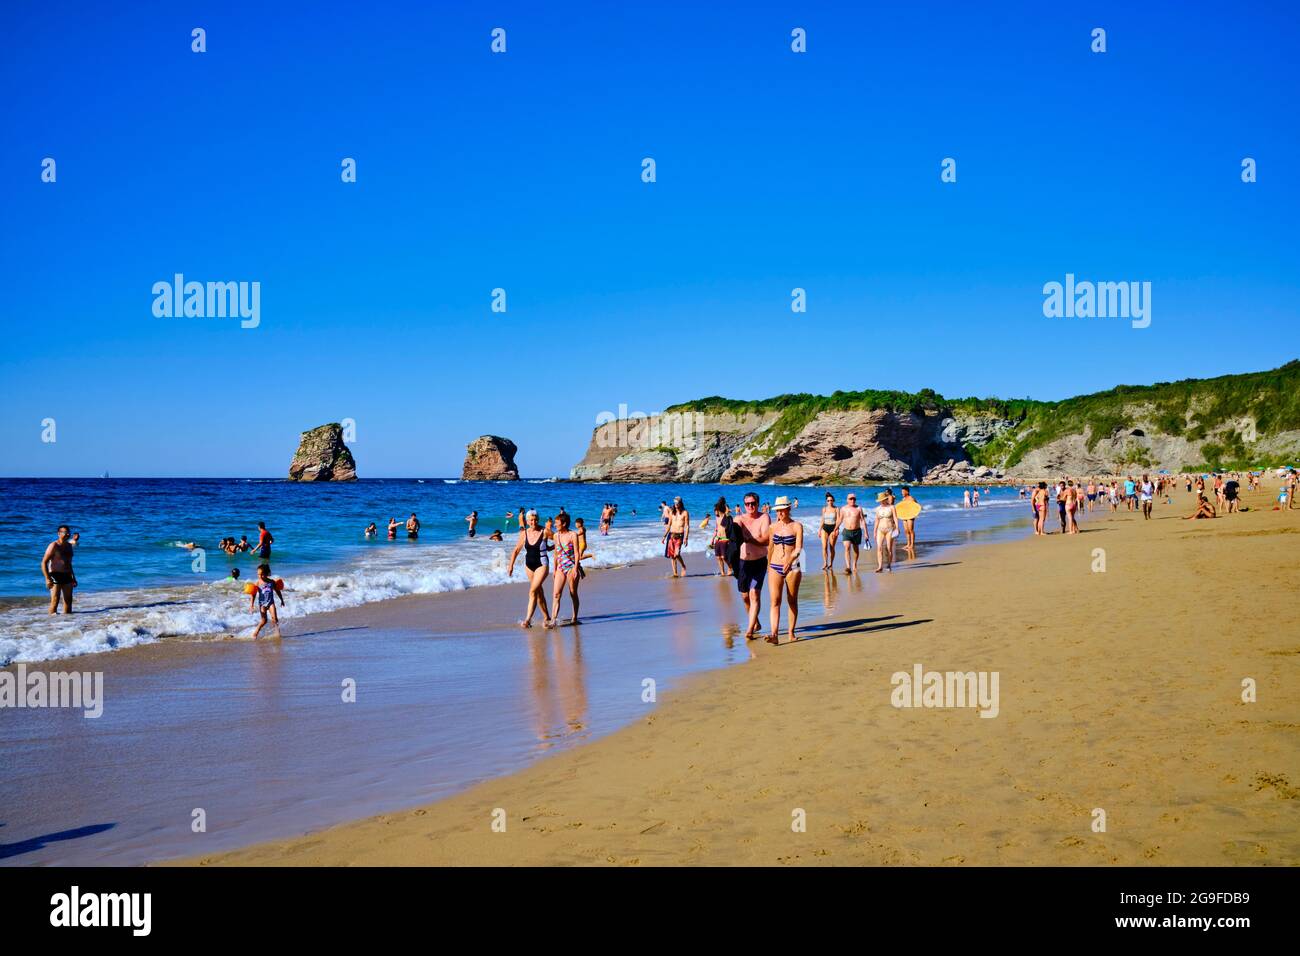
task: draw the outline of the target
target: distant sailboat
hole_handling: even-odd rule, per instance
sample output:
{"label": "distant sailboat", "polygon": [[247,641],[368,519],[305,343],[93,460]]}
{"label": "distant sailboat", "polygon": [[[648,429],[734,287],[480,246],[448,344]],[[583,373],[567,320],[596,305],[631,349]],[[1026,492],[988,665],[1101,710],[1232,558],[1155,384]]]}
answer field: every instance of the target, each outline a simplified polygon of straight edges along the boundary
{"label": "distant sailboat", "polygon": [[110,477],[109,472],[105,471],[102,476],[103,479],[109,479]]}

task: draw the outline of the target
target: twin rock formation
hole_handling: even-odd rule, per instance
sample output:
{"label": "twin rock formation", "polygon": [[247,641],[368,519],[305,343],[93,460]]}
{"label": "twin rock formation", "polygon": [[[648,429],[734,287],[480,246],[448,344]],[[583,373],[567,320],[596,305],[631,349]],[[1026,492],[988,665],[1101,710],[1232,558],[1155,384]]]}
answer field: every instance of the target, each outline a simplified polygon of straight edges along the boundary
{"label": "twin rock formation", "polygon": [[[299,446],[290,464],[288,478],[294,481],[346,481],[357,480],[355,461],[343,438],[343,429],[339,423],[330,423],[301,433]],[[478,438],[468,446],[462,476],[466,480],[518,480],[519,474],[514,458],[518,448],[511,440],[489,435]]]}
{"label": "twin rock formation", "polygon": [[299,446],[290,464],[288,476],[291,481],[347,481],[356,480],[356,468],[354,459],[343,439],[343,427],[337,423],[330,423],[301,433]]}
{"label": "twin rock formation", "polygon": [[517,449],[516,444],[508,439],[485,434],[468,445],[462,472],[462,480],[517,480],[520,476],[514,459]]}

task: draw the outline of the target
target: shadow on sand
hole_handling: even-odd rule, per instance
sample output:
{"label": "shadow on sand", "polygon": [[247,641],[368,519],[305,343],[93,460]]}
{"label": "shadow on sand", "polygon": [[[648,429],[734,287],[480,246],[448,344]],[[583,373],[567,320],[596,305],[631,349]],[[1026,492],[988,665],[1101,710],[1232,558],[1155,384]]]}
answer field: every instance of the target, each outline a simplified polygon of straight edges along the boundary
{"label": "shadow on sand", "polygon": [[52,843],[73,840],[95,835],[113,828],[116,824],[109,823],[86,826],[48,834],[13,843],[0,843],[0,860],[40,850]]}

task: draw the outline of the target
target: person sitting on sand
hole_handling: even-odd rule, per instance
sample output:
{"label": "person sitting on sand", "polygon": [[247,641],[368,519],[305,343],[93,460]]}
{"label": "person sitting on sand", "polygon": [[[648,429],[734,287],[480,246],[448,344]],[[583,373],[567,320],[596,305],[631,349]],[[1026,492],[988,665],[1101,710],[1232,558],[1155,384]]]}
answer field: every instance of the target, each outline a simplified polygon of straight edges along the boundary
{"label": "person sitting on sand", "polygon": [[1213,505],[1203,492],[1198,492],[1197,497],[1198,501],[1196,510],[1193,514],[1185,516],[1183,520],[1214,518],[1217,516]]}
{"label": "person sitting on sand", "polygon": [[250,597],[249,611],[260,613],[260,621],[251,636],[257,640],[262,629],[268,622],[268,615],[277,637],[281,637],[278,622],[278,613],[274,602],[278,595],[281,607],[285,605],[282,591],[270,577],[270,565],[263,563],[257,567],[258,578]]}

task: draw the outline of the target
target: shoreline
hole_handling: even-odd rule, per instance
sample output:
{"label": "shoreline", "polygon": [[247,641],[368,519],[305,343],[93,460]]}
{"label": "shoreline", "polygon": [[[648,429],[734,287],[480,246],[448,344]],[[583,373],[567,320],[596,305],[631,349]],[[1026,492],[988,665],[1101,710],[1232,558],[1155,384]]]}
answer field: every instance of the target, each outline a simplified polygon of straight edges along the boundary
{"label": "shoreline", "polygon": [[[129,864],[165,860],[204,850],[228,850],[420,804],[526,767],[545,755],[615,732],[643,714],[642,680],[653,675],[663,696],[698,674],[748,662],[755,651],[739,634],[744,621],[734,579],[712,576],[713,559],[692,551],[688,579],[671,580],[662,558],[591,571],[584,585],[583,625],[524,632],[514,625],[524,604],[524,583],[404,597],[291,620],[284,641],[169,640],[80,659],[77,669],[104,671],[107,709],[99,721],[57,711],[15,711],[0,726],[0,746],[15,749],[32,773],[6,782],[7,838],[40,844],[11,857],[12,862]],[[823,588],[822,575],[809,575],[802,589],[801,625],[817,628],[844,616],[851,592],[874,593],[880,581],[870,573]],[[922,543],[917,570],[965,541],[1021,533],[1025,520],[1004,515],[996,525]],[[198,806],[211,816],[207,837],[191,834],[189,815]],[[340,707],[340,679],[356,679],[356,704]],[[29,670],[63,671],[66,660],[29,666]],[[50,832],[77,835],[62,842],[45,840]],[[112,829],[83,836],[86,827],[108,827]]]}
{"label": "shoreline", "polygon": [[[1151,522],[1124,510],[1086,519],[1081,535],[975,545],[919,574],[889,575],[868,605],[853,599],[848,616],[794,644],[754,646],[749,666],[697,674],[663,697],[653,714],[607,736],[434,803],[227,853],[198,855],[178,862],[203,865],[870,864],[1203,865],[1300,863],[1300,761],[1293,740],[1300,723],[1300,681],[1294,671],[1300,579],[1289,563],[1295,513],[1271,512],[1268,492],[1243,495],[1252,511],[1207,522],[1181,521],[1183,506],[1160,506]],[[893,708],[890,677],[919,663],[929,669],[996,670],[1002,675],[1000,716],[986,721],[967,710]],[[1238,585],[1237,568],[1267,575],[1267,586]],[[1258,701],[1241,701],[1242,677],[1258,682]],[[493,810],[505,810],[506,833],[492,832]],[[808,832],[792,832],[791,817],[804,811]],[[1098,547],[1106,551],[1107,572],[1093,572]],[[1093,830],[1097,809],[1106,813],[1106,832]],[[1207,627],[1207,611],[1225,616],[1220,627]]]}

